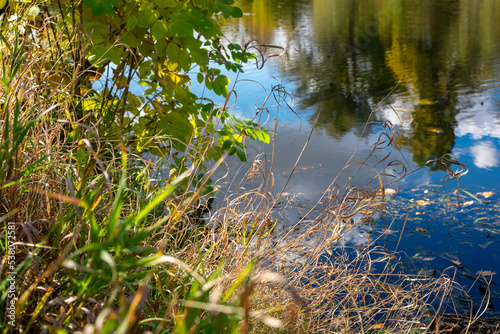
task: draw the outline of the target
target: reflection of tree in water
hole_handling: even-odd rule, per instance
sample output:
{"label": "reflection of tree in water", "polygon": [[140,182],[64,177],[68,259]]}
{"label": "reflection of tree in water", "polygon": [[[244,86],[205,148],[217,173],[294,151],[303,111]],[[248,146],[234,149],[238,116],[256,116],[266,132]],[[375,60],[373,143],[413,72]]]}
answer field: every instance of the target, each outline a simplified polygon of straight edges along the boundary
{"label": "reflection of tree in water", "polygon": [[[251,2],[247,0],[238,0],[235,4],[242,9],[244,13],[252,13],[238,20],[231,20],[229,24],[238,24],[237,32],[243,40],[237,41],[244,44],[250,39],[260,39],[267,43],[273,43],[278,42],[275,35],[277,28],[281,28],[285,34],[290,35],[295,28],[301,24],[300,20],[307,14],[305,10],[308,6],[308,0],[255,0]],[[244,35],[241,34],[244,30]]]}
{"label": "reflection of tree in water", "polygon": [[[495,24],[500,18],[500,7],[492,0],[477,1],[467,0],[434,1],[426,0],[417,2],[409,0],[394,1],[386,0],[371,1],[349,0],[312,0],[310,11],[302,10],[304,1],[256,0],[253,6],[260,8],[265,5],[267,9],[279,13],[276,20],[287,20],[287,24],[280,23],[281,27],[293,30],[292,25],[310,21],[310,26],[294,37],[294,45],[299,47],[299,52],[290,52],[289,60],[283,60],[282,69],[285,79],[294,81],[296,85],[295,97],[300,109],[311,108],[314,112],[310,119],[312,123],[319,112],[318,126],[331,136],[338,138],[351,131],[357,132],[375,106],[401,81],[394,94],[412,106],[410,131],[401,135],[397,140],[411,151],[416,162],[420,164],[451,152],[455,141],[456,116],[462,107],[458,103],[458,89],[465,87],[476,89],[480,81],[491,77],[491,59],[499,58],[492,46],[500,36],[500,30],[495,28]],[[253,21],[263,20],[267,23],[274,13],[268,11],[263,18],[259,18],[262,12],[252,17]],[[254,22],[253,26],[270,27],[264,24],[258,25]],[[279,41],[278,32],[273,42]]]}
{"label": "reflection of tree in water", "polygon": [[[398,144],[402,144],[412,152],[414,161],[421,165],[425,164],[428,160],[435,159],[447,153],[451,153],[455,140],[456,116],[459,112],[455,90],[457,67],[455,59],[455,49],[456,43],[454,31],[459,23],[457,12],[449,9],[450,7],[443,8],[440,1],[421,6],[422,14],[426,13],[425,19],[417,25],[419,17],[415,17],[415,12],[412,7],[404,8],[400,16],[394,18],[391,47],[387,51],[386,60],[394,75],[402,78],[402,83],[411,93],[415,110],[412,113],[412,120],[411,131],[403,134],[397,139]],[[415,27],[420,27],[424,32],[414,31]],[[431,168],[442,168],[439,164]]]}
{"label": "reflection of tree in water", "polygon": [[[287,70],[286,77],[294,77],[298,85],[295,94],[301,108],[311,108],[314,112],[310,119],[311,123],[315,120],[318,113],[320,114],[317,125],[332,137],[339,138],[351,131],[360,129],[362,124],[366,122],[374,105],[377,101],[381,101],[396,84],[396,82],[384,62],[384,53],[378,39],[374,39],[366,49],[355,49],[335,42],[322,44],[310,50],[302,51],[301,57],[292,59],[294,65]],[[323,60],[319,63],[317,59]],[[366,51],[370,49],[370,54]],[[304,57],[304,53],[309,54]]]}

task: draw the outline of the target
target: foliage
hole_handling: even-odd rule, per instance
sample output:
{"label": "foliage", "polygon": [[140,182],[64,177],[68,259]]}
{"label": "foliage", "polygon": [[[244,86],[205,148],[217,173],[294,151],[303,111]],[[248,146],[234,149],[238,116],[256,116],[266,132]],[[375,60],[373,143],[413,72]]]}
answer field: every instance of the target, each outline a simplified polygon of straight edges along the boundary
{"label": "foliage", "polygon": [[[241,10],[232,6],[233,0],[217,1],[181,1],[169,0],[143,1],[87,0],[77,2],[69,1],[43,1],[32,3],[28,8],[16,3],[12,11],[22,13],[35,13],[34,17],[15,14],[7,18],[6,26],[21,26],[26,36],[34,30],[30,22],[39,25],[49,17],[56,22],[51,28],[52,36],[46,36],[56,40],[59,48],[72,49],[71,56],[63,61],[69,65],[61,79],[68,79],[79,73],[73,88],[76,95],[86,97],[82,100],[74,99],[69,110],[74,111],[71,120],[89,125],[98,122],[103,130],[102,136],[115,140],[123,140],[137,152],[148,152],[166,159],[173,177],[185,171],[192,156],[200,163],[200,167],[204,169],[206,160],[219,161],[225,153],[238,156],[242,161],[246,161],[245,147],[242,141],[249,131],[253,138],[269,143],[269,135],[255,123],[244,122],[231,116],[226,107],[231,96],[229,78],[221,73],[222,68],[236,72],[241,71],[242,64],[254,58],[246,49],[234,44],[222,45],[221,20],[243,16]],[[205,88],[226,99],[224,107],[216,107],[214,102],[201,98],[191,92],[192,79],[194,75]],[[78,139],[76,132],[69,132],[70,139]],[[161,138],[162,145],[157,145]]]}
{"label": "foliage", "polygon": [[[197,80],[220,97],[229,98],[229,80],[216,65],[224,65],[225,69],[236,72],[241,70],[241,64],[254,57],[238,45],[230,45],[226,49],[220,41],[221,33],[220,22],[223,18],[242,17],[242,10],[232,6],[233,0],[203,1],[179,1],[171,0],[123,1],[85,0],[78,10],[67,5],[68,14],[75,15],[76,10],[84,32],[90,36],[92,44],[86,56],[90,63],[98,69],[110,64],[113,69],[113,78],[106,78],[105,94],[112,94],[115,98],[111,108],[120,115],[111,124],[110,132],[115,131],[134,143],[139,151],[147,147],[152,137],[166,135],[170,138],[166,147],[154,148],[153,153],[165,155],[173,149],[188,155],[195,154],[218,161],[224,152],[237,155],[242,160],[246,160],[241,132],[237,132],[229,120],[235,125],[242,124],[238,120],[232,119],[225,108],[214,108],[213,103],[203,103],[190,89],[192,72],[197,69]],[[201,141],[202,153],[186,150],[186,146],[195,141]],[[216,134],[220,136],[219,144],[209,147],[203,141]],[[138,95],[131,87],[134,79],[139,79],[138,84],[144,88],[144,95]],[[172,161],[180,173],[185,170],[185,160]],[[261,132],[256,125],[252,125],[252,131]],[[108,87],[108,81],[112,82],[112,89]],[[269,142],[269,138],[258,137]]]}
{"label": "foliage", "polygon": [[[127,75],[124,87],[119,88],[119,76],[105,79],[105,89],[93,90],[92,80],[108,71],[129,73],[149,61],[153,70],[140,80],[147,81],[153,95],[165,89],[153,73],[182,78],[188,71],[169,70],[170,59],[142,53],[141,45],[122,47],[130,63],[113,56],[112,48],[99,56],[97,45],[111,41],[120,48],[119,36],[143,25],[145,36],[153,40],[152,51],[158,41],[152,32],[157,21],[149,22],[141,4],[152,3],[163,11],[169,8],[163,1],[124,4],[117,1],[71,2],[51,1],[44,5],[9,1],[9,12],[3,16],[0,47],[0,94],[2,118],[0,124],[0,236],[1,258],[0,328],[3,332],[92,333],[131,333],[142,332],[169,333],[270,332],[270,328],[304,332],[359,331],[386,321],[386,328],[413,329],[427,313],[426,307],[435,297],[428,290],[448,296],[449,280],[430,281],[399,274],[388,256],[379,261],[387,264],[382,273],[372,271],[371,251],[367,249],[353,262],[344,255],[327,259],[344,233],[353,227],[344,223],[343,217],[350,217],[364,209],[381,207],[383,203],[372,202],[374,186],[363,189],[331,187],[313,224],[306,216],[284,235],[276,229],[282,221],[279,198],[270,197],[272,178],[266,160],[254,160],[247,181],[261,185],[256,189],[246,191],[244,183],[235,195],[228,195],[220,209],[212,213],[208,224],[194,216],[197,204],[209,200],[202,194],[213,170],[205,172],[206,158],[220,161],[232,152],[244,159],[243,137],[268,141],[268,135],[251,120],[238,121],[224,108],[217,110],[209,104],[203,106],[190,95],[187,82],[175,82],[171,96],[135,98],[128,92],[134,74]],[[122,32],[102,33],[103,41],[92,44],[84,32],[89,22],[98,27],[100,19],[113,20],[137,15],[137,27],[115,26]],[[165,133],[152,136],[128,133],[142,119],[145,129],[158,121],[171,127]],[[163,167],[163,161],[145,159],[143,147],[150,152],[165,153],[165,160],[177,166]],[[238,16],[239,12],[227,6],[218,16]],[[135,103],[143,107],[128,125],[123,121],[136,109]],[[245,51],[233,45],[233,59]],[[185,89],[186,97],[180,104],[181,94],[174,88]],[[210,2],[186,2],[187,7],[200,3],[210,7]],[[6,308],[13,303],[16,308],[8,315]],[[183,137],[189,122],[191,134]],[[165,152],[164,141],[173,149]],[[269,273],[270,269],[280,271],[280,275]],[[12,276],[16,286],[10,290]],[[143,59],[135,64],[137,54]],[[154,34],[163,32],[157,26]]]}

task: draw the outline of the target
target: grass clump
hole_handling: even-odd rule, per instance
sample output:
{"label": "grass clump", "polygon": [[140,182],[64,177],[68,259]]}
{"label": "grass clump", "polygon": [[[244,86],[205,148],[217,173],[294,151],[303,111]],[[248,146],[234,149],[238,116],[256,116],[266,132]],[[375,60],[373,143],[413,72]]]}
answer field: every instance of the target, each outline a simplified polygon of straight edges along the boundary
{"label": "grass clump", "polygon": [[[379,184],[360,189],[347,185],[340,187],[333,182],[325,196],[318,203],[319,213],[309,214],[291,228],[282,228],[284,213],[276,208],[281,195],[273,196],[272,157],[260,156],[254,160],[250,171],[232,194],[228,193],[217,208],[212,208],[206,191],[213,174],[231,151],[210,165],[202,156],[218,142],[214,133],[183,143],[185,151],[165,150],[173,140],[169,135],[142,137],[161,154],[149,155],[125,143],[119,133],[109,129],[109,108],[116,102],[113,96],[94,91],[90,82],[103,71],[86,63],[81,46],[88,40],[76,31],[67,38],[68,31],[60,30],[49,10],[36,20],[30,6],[18,10],[17,25],[4,23],[13,16],[3,16],[3,26],[11,28],[0,32],[0,92],[1,118],[0,215],[2,248],[0,309],[2,316],[0,328],[4,333],[125,333],[148,332],[158,333],[317,332],[405,332],[426,327],[424,320],[433,301],[447,295],[452,286],[450,279],[403,275],[396,256],[383,249],[369,248],[348,253],[342,245],[342,236],[366,221],[384,206],[375,197],[376,191],[384,188],[381,174],[365,162],[360,164],[376,173]],[[182,168],[172,169],[172,161],[183,155]],[[379,141],[373,152],[393,137],[386,133]]]}

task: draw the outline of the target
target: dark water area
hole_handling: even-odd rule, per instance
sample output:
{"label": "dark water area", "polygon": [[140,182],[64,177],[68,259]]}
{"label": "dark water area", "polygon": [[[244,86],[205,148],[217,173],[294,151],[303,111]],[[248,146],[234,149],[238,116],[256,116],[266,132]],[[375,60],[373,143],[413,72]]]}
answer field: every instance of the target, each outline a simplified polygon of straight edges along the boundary
{"label": "dark water area", "polygon": [[[474,298],[476,311],[485,291],[484,284],[474,280],[479,272],[500,272],[500,31],[500,3],[496,0],[366,0],[362,1],[350,0],[255,0],[239,3],[245,14],[242,19],[230,22],[223,28],[228,41],[243,44],[252,39],[258,39],[267,44],[281,46],[286,50],[281,57],[269,58],[263,69],[257,70],[254,65],[246,65],[243,74],[231,77],[239,97],[231,112],[242,118],[253,118],[267,96],[277,96],[280,103],[270,98],[266,111],[257,115],[271,129],[277,119],[274,172],[276,192],[281,191],[311,131],[311,139],[285,191],[296,196],[296,202],[306,206],[316,202],[355,152],[354,160],[362,161],[377,140],[384,121],[390,121],[395,131],[394,142],[400,149],[397,158],[408,163],[408,171],[416,170],[401,181],[399,194],[389,205],[390,212],[347,242],[354,247],[378,236],[377,245],[400,251],[406,271],[435,270],[437,274],[456,270],[456,280]],[[431,163],[420,171],[416,169],[446,154],[451,154],[468,167],[468,173],[459,179],[458,195],[456,181],[440,184],[447,171],[440,163]],[[490,304],[484,315],[500,316],[500,285],[492,283]],[[271,152],[271,145],[251,143],[248,150],[250,158],[261,152]],[[354,185],[361,186],[371,181],[374,174],[366,173],[355,176]],[[341,185],[349,180],[349,171],[344,171],[335,181]],[[300,218],[301,211],[296,209],[289,219]],[[500,275],[486,276],[500,284]],[[268,47],[266,55],[281,51]],[[279,98],[284,96],[278,88],[289,92],[285,100]]]}

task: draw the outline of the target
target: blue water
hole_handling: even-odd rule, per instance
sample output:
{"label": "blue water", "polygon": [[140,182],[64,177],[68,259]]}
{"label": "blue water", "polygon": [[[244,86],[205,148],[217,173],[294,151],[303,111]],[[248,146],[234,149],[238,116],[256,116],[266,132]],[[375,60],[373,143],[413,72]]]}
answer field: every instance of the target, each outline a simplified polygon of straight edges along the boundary
{"label": "blue water", "polygon": [[[259,152],[275,152],[275,192],[283,191],[295,194],[304,205],[312,205],[330,185],[355,151],[354,161],[361,161],[368,155],[385,121],[391,121],[399,151],[394,149],[392,158],[405,161],[411,174],[400,181],[400,193],[389,206],[389,212],[373,223],[372,230],[374,240],[390,227],[391,233],[377,239],[376,245],[401,252],[404,272],[436,269],[435,276],[443,272],[453,276],[472,297],[477,311],[484,296],[484,285],[471,279],[479,270],[500,272],[500,83],[500,33],[490,25],[500,19],[500,10],[489,0],[480,7],[472,0],[424,2],[401,1],[394,9],[389,1],[368,1],[361,7],[356,1],[318,1],[257,1],[252,5],[241,3],[246,14],[243,23],[228,24],[225,31],[229,41],[243,43],[251,38],[262,38],[267,44],[292,45],[283,57],[270,59],[262,71],[248,64],[236,83],[238,98],[232,112],[241,118],[258,118],[267,128],[276,132],[276,139],[269,145],[249,143],[249,160]],[[441,184],[447,170],[434,163],[421,169],[428,160],[434,160],[445,154],[451,154],[466,166],[467,173],[457,180]],[[283,87],[289,94],[285,103],[271,99],[265,112],[256,115],[256,110],[275,87]],[[500,286],[491,283],[491,301],[484,315],[497,316],[500,310]],[[352,184],[363,188],[374,176],[367,172],[356,176]],[[311,131],[312,135],[294,174],[288,182],[288,176]],[[347,182],[350,175],[348,170],[336,179],[340,187]],[[290,224],[301,217],[298,211],[289,215]],[[360,239],[353,237],[349,244],[354,247]],[[477,193],[493,192],[488,199]],[[461,266],[454,265],[449,259],[459,259]],[[298,33],[292,34],[293,28],[304,25]],[[462,206],[456,206],[458,189]],[[499,275],[493,275],[493,281],[500,281]],[[405,222],[407,208],[410,220]],[[471,305],[463,304],[463,312]]]}

